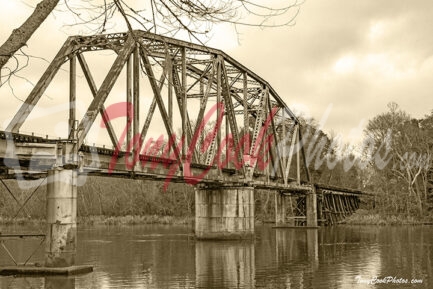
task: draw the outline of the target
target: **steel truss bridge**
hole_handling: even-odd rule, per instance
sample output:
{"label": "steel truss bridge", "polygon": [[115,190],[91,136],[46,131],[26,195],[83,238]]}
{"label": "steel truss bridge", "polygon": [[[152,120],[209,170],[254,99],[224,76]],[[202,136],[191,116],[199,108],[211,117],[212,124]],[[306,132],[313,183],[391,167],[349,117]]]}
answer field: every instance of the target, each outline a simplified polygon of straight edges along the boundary
{"label": "steel truss bridge", "polygon": [[[285,222],[284,196],[295,196],[298,200],[298,217],[312,220],[309,225],[314,227],[321,219],[324,223],[335,224],[358,208],[361,192],[349,189],[315,185],[310,178],[302,143],[302,133],[298,119],[268,82],[251,70],[220,50],[141,31],[132,32],[90,36],[73,36],[68,38],[7,127],[0,135],[1,178],[39,178],[47,176],[54,170],[70,170],[80,174],[180,182],[195,185],[198,191],[227,191],[229,196],[234,187],[239,197],[248,201],[243,204],[251,209],[251,204],[243,188],[273,190],[276,197],[276,222]],[[67,138],[53,139],[20,133],[22,127],[63,65],[68,67],[69,91],[60,91],[56,97],[64,97],[69,103],[69,112],[65,114],[68,124]],[[98,88],[93,73],[86,59],[103,50],[115,52],[115,60]],[[87,139],[92,126],[98,126],[98,116],[102,121],[111,144],[105,147],[89,145]],[[79,96],[77,86],[86,83],[93,97],[84,114],[79,118],[76,106]],[[107,100],[115,85],[123,85],[124,97],[122,102],[109,104]],[[206,218],[200,210],[201,204],[208,209],[211,204],[199,203],[202,197],[196,195],[196,215]],[[112,121],[120,116],[124,117],[124,128],[117,130]],[[157,136],[150,135],[151,127],[156,122],[162,134]],[[145,95],[152,97],[143,106]],[[309,202],[314,206],[308,213]],[[302,170],[306,178],[301,180]],[[250,218],[253,213],[242,216]],[[214,225],[206,222],[205,227]],[[143,93],[147,88],[151,93]]]}

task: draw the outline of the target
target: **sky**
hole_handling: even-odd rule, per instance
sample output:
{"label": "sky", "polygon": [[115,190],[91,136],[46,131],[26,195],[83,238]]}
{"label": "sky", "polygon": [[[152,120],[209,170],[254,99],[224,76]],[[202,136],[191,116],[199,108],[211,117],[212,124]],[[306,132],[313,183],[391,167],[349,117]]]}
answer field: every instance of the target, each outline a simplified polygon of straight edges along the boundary
{"label": "sky", "polygon": [[[263,29],[251,27],[241,27],[236,30],[230,25],[215,27],[207,44],[223,50],[267,80],[293,111],[308,117],[312,117],[322,124],[325,132],[340,135],[347,141],[358,142],[369,119],[387,110],[387,103],[394,102],[413,117],[420,118],[433,110],[433,32],[432,1],[402,1],[398,0],[376,1],[338,1],[334,0],[322,1],[305,0],[293,26]],[[82,28],[64,26],[68,16],[57,10],[40,28],[29,42],[25,52],[45,59],[32,58],[27,68],[22,71],[22,76],[35,83],[55,54],[69,35],[80,33]],[[38,1],[26,0],[0,0],[0,41],[5,40],[13,28],[21,24],[31,12],[33,7]],[[0,129],[4,128],[21,104],[32,88],[32,84],[22,79],[16,78],[12,80],[15,96],[7,85],[0,88]],[[46,103],[55,98],[56,93],[62,86],[58,85],[46,97]],[[56,103],[54,109],[62,110],[61,104]]]}

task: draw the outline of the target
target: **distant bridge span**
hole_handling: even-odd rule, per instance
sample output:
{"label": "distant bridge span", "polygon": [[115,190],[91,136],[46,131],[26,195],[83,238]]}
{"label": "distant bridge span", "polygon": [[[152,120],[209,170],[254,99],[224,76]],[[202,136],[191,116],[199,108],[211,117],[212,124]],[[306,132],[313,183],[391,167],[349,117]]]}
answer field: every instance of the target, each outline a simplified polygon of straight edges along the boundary
{"label": "distant bridge span", "polygon": [[[141,31],[134,31],[129,33],[69,37],[48,67],[4,132],[0,132],[1,178],[16,178],[17,172],[26,179],[48,176],[47,211],[48,232],[46,266],[73,265],[73,258],[63,251],[76,235],[76,179],[79,174],[98,175],[190,183],[196,186],[196,235],[200,238],[245,238],[254,234],[254,189],[275,190],[277,224],[286,222],[285,196],[300,196],[298,219],[304,218],[308,226],[315,227],[320,219],[329,225],[337,222],[357,209],[362,192],[313,184],[306,164],[299,121],[268,82],[220,50]],[[69,90],[60,93],[69,103],[67,138],[51,139],[20,133],[21,128],[62,66],[69,64]],[[115,51],[116,58],[100,86],[97,86],[86,58],[101,50]],[[77,94],[77,61],[93,99],[81,118],[76,110]],[[87,139],[92,126],[102,125],[107,131],[111,144],[106,147],[88,146]],[[124,78],[124,101],[110,104],[107,100],[114,87]],[[152,90],[150,105],[143,106],[143,88]],[[152,119],[155,126],[164,132],[159,136],[149,136]],[[122,117],[125,127],[116,131],[113,121]],[[305,173],[305,180],[301,181],[302,168]],[[97,122],[98,116],[102,119],[101,124]],[[180,129],[180,134],[176,135],[176,128]]]}

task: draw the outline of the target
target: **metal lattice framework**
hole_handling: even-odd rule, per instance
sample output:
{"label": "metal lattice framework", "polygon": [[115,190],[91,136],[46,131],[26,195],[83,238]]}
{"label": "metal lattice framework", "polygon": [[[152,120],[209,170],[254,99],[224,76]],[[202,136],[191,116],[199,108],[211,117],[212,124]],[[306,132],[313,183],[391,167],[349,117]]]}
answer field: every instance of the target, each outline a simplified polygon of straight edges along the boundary
{"label": "metal lattice framework", "polygon": [[[295,219],[313,226],[317,226],[317,218],[327,224],[337,223],[357,209],[361,192],[339,188],[325,187],[312,184],[305,157],[299,121],[267,81],[220,50],[141,31],[134,31],[127,33],[69,37],[48,67],[4,132],[0,131],[0,181],[19,207],[14,217],[26,212],[24,208],[46,179],[47,195],[57,193],[56,198],[61,199],[68,193],[67,206],[61,208],[51,200],[46,206],[52,210],[47,221],[49,229],[47,234],[0,234],[0,244],[15,265],[19,263],[4,242],[15,239],[38,238],[40,247],[46,239],[50,250],[46,258],[49,265],[53,258],[51,243],[70,238],[70,245],[76,241],[64,228],[74,228],[76,204],[77,175],[82,174],[161,180],[183,182],[212,190],[224,187],[236,194],[236,217],[245,222],[245,216],[239,217],[239,208],[251,206],[254,212],[254,202],[238,201],[240,188],[273,190],[275,194],[275,216],[277,224],[286,222],[285,196],[296,196],[298,205]],[[69,64],[69,89],[58,93],[69,95],[68,131],[65,139],[51,139],[22,134],[20,130],[64,64]],[[112,104],[107,100],[120,80],[123,71],[125,130],[118,131],[112,121]],[[86,59],[103,50],[114,51],[116,57],[100,86],[96,84],[94,76],[102,71],[92,71]],[[2,179],[43,179],[23,202],[18,199]],[[87,138],[99,115],[108,133],[113,149],[87,145]],[[78,81],[86,82],[93,97],[82,118],[77,120]],[[162,121],[156,125],[165,132],[156,140],[150,134],[151,122]],[[51,226],[58,226],[67,236],[57,235],[53,237]],[[149,93],[143,93],[146,89],[151,91],[151,100],[145,105],[139,105]],[[301,183],[301,158],[306,177],[306,183]],[[77,61],[84,77],[79,76]],[[254,222],[254,213],[247,216]],[[23,264],[31,259],[36,249]],[[176,129],[180,129],[180,135],[176,135]],[[316,200],[320,208],[316,212]]]}
{"label": "metal lattice framework", "polygon": [[[252,181],[254,177],[260,175],[264,181],[287,185],[290,183],[289,174],[292,161],[292,155],[297,155],[297,184],[300,185],[300,153],[294,154],[295,144],[300,142],[300,131],[297,118],[267,81],[220,50],[141,31],[91,36],[74,36],[68,38],[5,131],[18,134],[20,129],[63,64],[69,61],[69,98],[70,102],[68,143],[73,143],[72,152],[84,151],[91,152],[92,148],[85,146],[85,140],[99,113],[105,123],[115,151],[96,149],[99,153],[118,154],[121,158],[125,153],[120,151],[118,135],[111,124],[105,108],[105,102],[122,71],[126,67],[125,101],[134,109],[128,109],[127,116],[128,127],[126,139],[126,143],[136,142],[133,150],[139,160],[146,159],[146,152],[142,150],[157,107],[165,129],[167,145],[171,153],[169,162],[176,162],[185,179],[190,176],[186,173],[192,168],[214,167],[216,174],[215,179],[221,179],[221,167],[216,167],[216,156],[220,157],[224,156],[236,164],[235,173],[240,176],[241,182]],[[117,56],[99,89],[96,85],[85,56],[101,50],[113,50]],[[77,59],[93,96],[93,99],[82,119],[77,122],[76,118],[75,103],[77,99]],[[152,101],[146,112],[140,111],[140,77],[144,75],[147,79],[153,93]],[[179,138],[175,139],[174,117],[175,107],[172,102],[175,97],[181,119],[182,138],[178,146]],[[207,136],[203,133],[206,116],[213,108],[216,116],[215,126]],[[261,158],[269,160],[266,167],[262,166],[261,171],[257,169],[257,161]],[[141,173],[137,166],[131,169],[116,167],[117,171],[131,170]],[[198,105],[190,105],[192,100],[198,101]],[[145,116],[140,128],[140,116]],[[98,169],[106,169],[107,165],[101,165]],[[211,101],[219,105],[210,106]],[[230,169],[230,165],[226,165],[223,169]]]}

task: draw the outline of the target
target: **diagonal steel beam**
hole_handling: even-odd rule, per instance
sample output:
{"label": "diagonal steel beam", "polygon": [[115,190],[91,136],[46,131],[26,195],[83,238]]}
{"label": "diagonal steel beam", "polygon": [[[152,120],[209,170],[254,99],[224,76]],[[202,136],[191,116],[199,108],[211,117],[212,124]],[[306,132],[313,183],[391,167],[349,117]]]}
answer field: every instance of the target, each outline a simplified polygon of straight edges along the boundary
{"label": "diagonal steel beam", "polygon": [[[170,138],[174,137],[173,130],[169,122],[168,115],[164,105],[161,93],[156,82],[155,76],[150,63],[147,52],[145,50],[141,45],[140,47],[140,53],[144,66],[147,75],[155,98],[165,126],[167,133]],[[175,141],[171,141],[173,151],[174,151],[177,161],[182,164],[180,156],[181,156],[178,148],[175,143]]]}
{"label": "diagonal steel beam", "polygon": [[303,161],[304,166],[305,166],[307,178],[308,183],[312,183],[313,181],[311,177],[310,170],[309,172],[308,164],[306,160],[306,156],[304,148],[302,134],[301,129],[299,129],[298,134],[299,138],[299,142],[302,143],[301,148],[302,155]]}
{"label": "diagonal steel beam", "polygon": [[[212,62],[210,63],[208,63],[208,64],[201,74],[197,77],[193,84],[190,85],[186,92],[189,92],[197,83],[201,81],[205,75],[209,72],[213,64]],[[191,65],[192,64],[188,65],[191,66]],[[213,60],[208,60],[211,61]]]}
{"label": "diagonal steel beam", "polygon": [[16,197],[12,192],[10,189],[3,180],[4,179],[0,179],[0,181],[6,189],[8,192],[20,207],[20,211],[22,209],[27,215],[30,219],[30,217],[29,213],[25,210],[24,206]]}
{"label": "diagonal steel beam", "polygon": [[[91,91],[93,98],[95,98],[98,92],[95,82],[92,76],[88,65],[83,55],[78,53],[77,57],[78,59],[83,72]],[[113,147],[116,147],[118,143],[118,139],[117,138],[113,127],[111,123],[105,110],[105,107],[102,103],[100,111],[99,112],[105,124],[111,141],[113,145]]]}
{"label": "diagonal steel beam", "polygon": [[18,215],[24,208],[27,203],[33,196],[42,184],[46,179],[45,177],[39,184],[36,188],[26,199],[21,206],[17,211],[14,216],[13,219],[15,219]]}
{"label": "diagonal steel beam", "polygon": [[18,263],[14,257],[13,256],[13,255],[4,243],[3,241],[0,241],[0,243],[3,248],[12,261],[16,264],[14,265],[18,265]]}
{"label": "diagonal steel beam", "polygon": [[[243,99],[244,98],[240,96],[235,92],[231,90],[230,92],[232,97],[239,103],[234,104],[233,106],[234,108],[240,105],[242,105],[244,104]],[[202,74],[203,72],[204,71],[192,65],[188,65],[188,69],[193,72],[197,74]],[[215,91],[217,88],[217,84],[216,77],[213,81],[207,78],[206,75],[202,78],[209,80],[207,81],[212,83],[212,87]],[[251,103],[247,103],[247,109],[250,110],[252,109],[252,105]],[[254,116],[255,116],[255,112],[251,110],[250,114]],[[253,96],[253,103],[255,99]]]}
{"label": "diagonal steel beam", "polygon": [[[222,76],[221,74],[222,79],[223,97],[225,101],[226,113],[226,117],[228,117],[232,134],[233,140],[236,147],[239,143],[239,133],[237,125],[236,118],[235,114],[228,80],[227,73],[224,61],[221,57],[220,59],[222,67]],[[237,149],[237,158],[239,163],[242,163],[242,158],[241,151]],[[244,175],[245,175],[246,171],[245,170],[245,166],[242,166]]]}
{"label": "diagonal steel beam", "polygon": [[255,124],[251,141],[250,154],[251,156],[256,157],[257,152],[260,146],[261,140],[258,144],[257,141],[260,129],[263,123],[264,115],[263,108],[264,110],[265,104],[266,95],[265,91],[261,92],[261,93],[259,105],[259,110],[257,113]]}
{"label": "diagonal steel beam", "polygon": [[[271,121],[271,125],[273,134],[274,142],[274,146],[276,150],[276,154],[278,158],[279,167],[280,175],[283,176],[283,166],[282,157],[282,152],[280,152],[280,149],[278,145],[278,141],[276,128],[274,119],[272,116]],[[272,108],[269,95],[268,93],[267,99],[268,111],[272,111]]]}
{"label": "diagonal steel beam", "polygon": [[[283,179],[284,179],[284,184],[287,185],[290,171],[291,163],[297,137],[297,132],[299,125],[295,124],[294,127],[292,138],[290,146],[288,159],[286,163],[286,166]],[[284,137],[284,141],[283,145],[286,146],[286,140]]]}
{"label": "diagonal steel beam", "polygon": [[[141,139],[139,151],[141,148],[144,142],[144,140],[147,134],[156,106],[157,102],[155,97],[154,97],[148,111],[141,133],[140,139]],[[161,91],[164,84],[165,80],[167,77],[167,71],[170,70],[171,62],[172,61],[167,61],[165,66],[164,66],[162,74],[159,81],[159,91]]]}
{"label": "diagonal steel beam", "polygon": [[198,116],[196,122],[194,133],[197,133],[197,131],[203,119],[209,96],[211,90],[215,75],[215,66],[216,62],[213,58],[212,65],[210,75],[207,79],[208,81],[203,97],[200,103],[200,108]]}
{"label": "diagonal steel beam", "polygon": [[[183,104],[184,102],[182,90],[181,83],[178,73],[178,69],[173,65],[172,70],[172,76],[174,89],[179,109],[180,112],[182,112],[184,108]],[[190,144],[191,143],[192,135],[191,120],[190,122],[189,114],[186,107],[186,124],[187,134],[188,144]],[[195,149],[193,151],[193,155],[194,161],[197,161],[198,159],[197,153]],[[182,122],[183,120],[183,113],[181,113]]]}
{"label": "diagonal steel beam", "polygon": [[62,65],[64,63],[68,60],[68,56],[74,48],[73,37],[69,37],[64,44],[48,67],[27,98],[13,118],[7,127],[5,131],[17,133],[35,106],[38,102],[48,86],[51,82]]}
{"label": "diagonal steel beam", "polygon": [[125,64],[127,60],[130,56],[135,47],[135,42],[132,36],[129,36],[123,48],[119,53],[111,68],[103,82],[95,97],[89,107],[86,113],[80,123],[78,127],[78,140],[77,145],[79,149],[83,143],[86,136],[97,116],[115,83]]}

